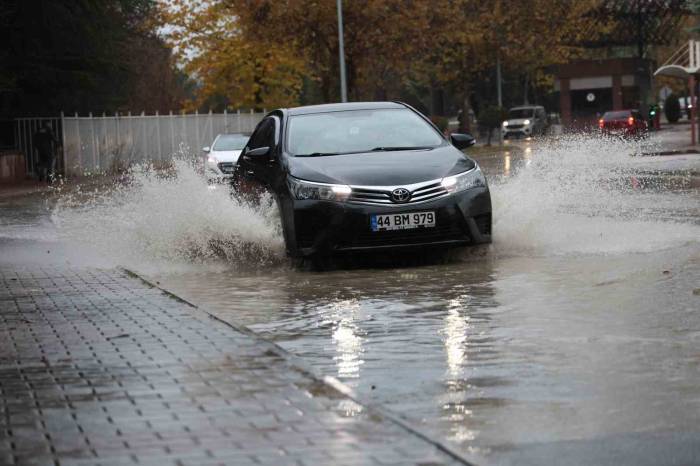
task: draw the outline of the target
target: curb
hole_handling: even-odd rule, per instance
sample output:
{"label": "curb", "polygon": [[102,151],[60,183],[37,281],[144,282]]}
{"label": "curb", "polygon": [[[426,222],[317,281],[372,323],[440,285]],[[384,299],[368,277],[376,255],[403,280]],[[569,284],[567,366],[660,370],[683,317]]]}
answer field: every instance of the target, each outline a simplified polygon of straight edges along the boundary
{"label": "curb", "polygon": [[139,280],[148,286],[159,290],[175,301],[205,313],[209,318],[225,325],[234,330],[251,337],[263,344],[276,354],[284,359],[291,368],[310,378],[315,382],[322,383],[331,390],[351,400],[361,406],[369,413],[377,414],[403,429],[410,434],[428,443],[454,460],[466,466],[477,466],[438,440],[434,439],[402,418],[388,410],[378,405],[361,400],[357,393],[334,377],[321,375],[299,357],[287,351],[276,343],[265,338],[245,326],[233,323],[222,319],[203,308],[198,306],[151,282],[132,270],[122,267],[118,268],[130,277]]}

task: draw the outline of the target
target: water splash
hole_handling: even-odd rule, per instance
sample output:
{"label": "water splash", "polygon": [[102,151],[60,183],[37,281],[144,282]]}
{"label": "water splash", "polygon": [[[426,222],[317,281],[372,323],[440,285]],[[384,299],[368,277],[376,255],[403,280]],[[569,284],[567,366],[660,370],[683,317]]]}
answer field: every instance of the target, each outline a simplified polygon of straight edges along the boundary
{"label": "water splash", "polygon": [[[494,244],[492,249],[496,254],[526,255],[611,254],[645,252],[699,242],[700,226],[697,222],[700,197],[695,189],[683,189],[684,182],[690,175],[689,171],[662,172],[658,166],[641,157],[633,157],[639,150],[638,144],[619,140],[579,135],[573,135],[553,139],[538,145],[515,176],[493,183],[491,187],[494,217]],[[657,186],[671,183],[678,186]]]}
{"label": "water splash", "polygon": [[[487,250],[479,249],[480,254],[503,256],[523,255],[544,256],[588,254],[620,254],[651,251],[698,243],[700,236],[700,196],[697,189],[683,189],[683,180],[688,174],[676,168],[670,177],[648,159],[630,156],[639,149],[635,145],[618,140],[593,138],[588,136],[565,136],[536,144],[514,177],[491,179],[494,219],[494,244]],[[211,189],[192,163],[177,159],[170,170],[157,170],[150,166],[136,166],[121,179],[106,189],[76,190],[60,194],[52,218],[62,239],[87,245],[123,265],[146,270],[174,270],[178,264],[266,265],[284,262],[284,247],[277,209],[271,198],[255,207],[230,196],[228,189]],[[654,180],[679,180],[679,187],[644,189],[655,185]],[[475,252],[467,253],[471,259]]]}
{"label": "water splash", "polygon": [[281,230],[276,206],[272,199],[265,199],[258,208],[231,197],[226,187],[211,189],[191,161],[176,160],[170,170],[158,170],[148,165],[135,166],[124,177],[107,188],[88,191],[78,189],[60,196],[52,216],[60,235],[68,240],[87,244],[127,266],[133,265],[143,268],[158,268],[158,264],[220,263],[267,264],[280,261],[284,257]]}

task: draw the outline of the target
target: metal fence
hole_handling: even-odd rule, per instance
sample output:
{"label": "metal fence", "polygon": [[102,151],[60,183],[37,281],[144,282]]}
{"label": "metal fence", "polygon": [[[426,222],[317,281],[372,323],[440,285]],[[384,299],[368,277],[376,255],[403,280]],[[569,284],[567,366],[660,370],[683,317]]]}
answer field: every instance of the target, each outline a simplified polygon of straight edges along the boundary
{"label": "metal fence", "polygon": [[209,146],[218,133],[251,132],[265,114],[239,111],[233,113],[177,114],[93,116],[62,116],[58,118],[24,118],[16,120],[17,128],[16,145],[27,157],[27,172],[34,173],[35,157],[32,139],[34,134],[44,121],[49,121],[62,146],[62,154],[57,155],[57,168],[68,176],[100,172],[107,172],[126,167],[134,163],[150,161],[157,162],[167,162],[178,154],[188,155],[199,154],[202,147]]}
{"label": "metal fence", "polygon": [[[60,140],[62,132],[62,118],[50,117],[48,118],[19,118],[15,119],[15,132],[14,136],[15,142],[15,147],[25,155],[27,173],[33,174],[36,172],[35,168],[37,157],[35,153],[34,136],[39,129],[46,123],[50,124],[56,138]],[[63,167],[60,155],[57,159],[57,169],[63,172]]]}
{"label": "metal fence", "polygon": [[185,114],[85,117],[63,117],[62,137],[63,143],[64,171],[67,175],[95,172],[109,171],[143,161],[163,162],[171,160],[177,154],[199,154],[203,146],[209,146],[218,133],[251,132],[265,114],[259,113],[225,113],[220,114]]}

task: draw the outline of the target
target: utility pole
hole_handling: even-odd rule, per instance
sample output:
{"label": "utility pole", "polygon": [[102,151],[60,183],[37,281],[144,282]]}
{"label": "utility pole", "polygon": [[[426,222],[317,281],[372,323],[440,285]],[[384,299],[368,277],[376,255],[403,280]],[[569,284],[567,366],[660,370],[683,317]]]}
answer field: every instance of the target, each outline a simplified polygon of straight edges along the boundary
{"label": "utility pole", "polygon": [[346,72],[345,65],[344,42],[343,22],[342,11],[342,0],[337,0],[338,26],[339,57],[340,71],[341,99],[342,102],[347,102],[347,93]]}

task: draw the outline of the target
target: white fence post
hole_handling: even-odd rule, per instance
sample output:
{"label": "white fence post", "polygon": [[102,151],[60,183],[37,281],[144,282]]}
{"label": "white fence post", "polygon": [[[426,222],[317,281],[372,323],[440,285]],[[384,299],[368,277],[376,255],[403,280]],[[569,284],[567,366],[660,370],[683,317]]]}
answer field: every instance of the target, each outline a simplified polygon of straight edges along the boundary
{"label": "white fence post", "polygon": [[115,126],[116,130],[115,145],[116,143],[115,152],[115,156],[121,157],[120,138],[120,128],[119,113],[115,111]]}
{"label": "white fence post", "polygon": [[140,120],[142,129],[143,147],[143,157],[144,159],[148,157],[148,137],[146,124],[145,111],[141,112]]}
{"label": "white fence post", "polygon": [[165,158],[162,153],[160,122],[159,113],[157,109],[155,113],[156,119],[156,129],[158,156],[159,160],[164,160]]}
{"label": "white fence post", "polygon": [[209,137],[207,143],[208,144],[210,144],[214,137],[213,120],[213,116],[211,108],[209,111],[208,123],[209,125]]}
{"label": "white fence post", "polygon": [[199,117],[198,110],[195,110],[195,118],[196,138],[196,146],[195,151],[199,151],[202,146],[200,140],[199,121]]}
{"label": "white fence post", "polygon": [[134,137],[133,126],[133,121],[131,113],[131,111],[129,111],[127,116],[129,124],[128,129],[128,135],[130,143],[130,152],[129,157],[130,161],[134,159],[135,151]]}
{"label": "white fence post", "polygon": [[63,174],[65,175],[66,168],[66,153],[65,149],[66,141],[65,120],[65,116],[62,110],[60,114],[61,128],[61,154],[62,162],[61,160]]}
{"label": "white fence post", "polygon": [[92,171],[95,171],[95,169],[97,165],[97,158],[95,150],[94,135],[94,124],[92,112],[89,113],[90,128],[92,156]]}
{"label": "white fence post", "polygon": [[171,151],[171,155],[175,153],[176,152],[174,138],[174,118],[172,110],[170,110],[169,113],[170,135],[171,143],[170,147]]}
{"label": "white fence post", "polygon": [[77,138],[78,160],[78,167],[83,168],[82,157],[82,140],[80,132],[79,116],[77,112],[75,114],[75,125]]}

